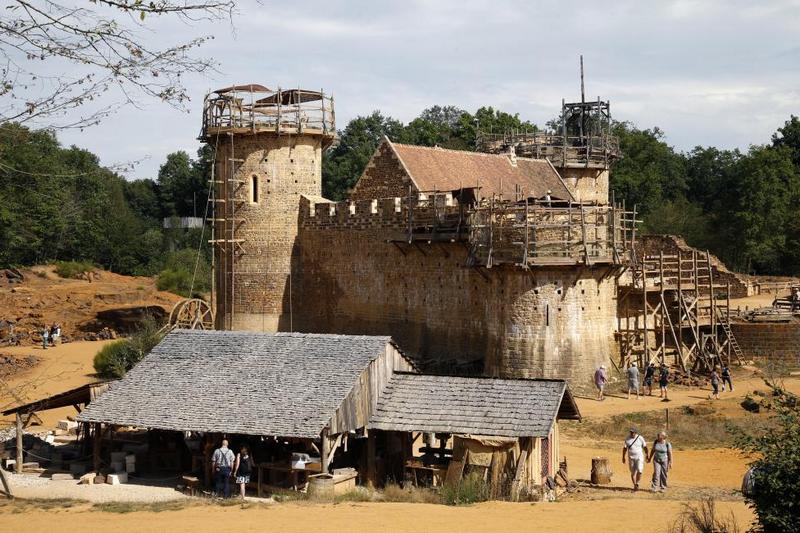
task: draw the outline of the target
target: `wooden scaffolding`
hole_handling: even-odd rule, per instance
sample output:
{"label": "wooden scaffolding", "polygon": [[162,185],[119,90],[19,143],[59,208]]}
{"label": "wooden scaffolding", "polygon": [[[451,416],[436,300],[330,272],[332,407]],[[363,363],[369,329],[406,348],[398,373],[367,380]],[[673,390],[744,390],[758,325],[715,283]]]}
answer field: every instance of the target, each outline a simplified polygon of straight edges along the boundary
{"label": "wooden scaffolding", "polygon": [[654,361],[674,364],[685,371],[705,371],[723,363],[730,364],[734,360],[743,363],[743,354],[731,330],[730,284],[715,283],[713,266],[709,252],[687,251],[678,250],[676,254],[643,255],[632,267],[627,285],[621,282],[619,296],[618,332],[621,350],[620,363],[622,369],[633,360],[642,368]]}

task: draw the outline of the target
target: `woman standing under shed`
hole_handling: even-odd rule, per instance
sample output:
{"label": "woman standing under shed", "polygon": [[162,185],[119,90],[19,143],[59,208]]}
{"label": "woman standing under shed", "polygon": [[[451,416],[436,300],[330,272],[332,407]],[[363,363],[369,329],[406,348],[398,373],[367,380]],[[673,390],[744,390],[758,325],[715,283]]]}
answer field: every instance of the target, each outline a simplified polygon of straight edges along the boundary
{"label": "woman standing under shed", "polygon": [[247,446],[242,446],[239,453],[236,456],[234,471],[235,482],[239,485],[240,489],[241,499],[245,499],[246,486],[250,481],[250,477],[255,464],[253,459],[250,454]]}

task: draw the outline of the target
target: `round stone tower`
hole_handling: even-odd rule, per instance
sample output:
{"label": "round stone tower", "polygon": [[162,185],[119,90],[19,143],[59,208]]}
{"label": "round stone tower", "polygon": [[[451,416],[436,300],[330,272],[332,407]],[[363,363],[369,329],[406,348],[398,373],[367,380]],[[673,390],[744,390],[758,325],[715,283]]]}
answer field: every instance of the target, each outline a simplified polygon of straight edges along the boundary
{"label": "round stone tower", "polygon": [[289,331],[293,329],[292,276],[295,259],[294,249],[298,228],[300,196],[321,197],[321,155],[336,137],[333,99],[321,91],[268,89],[260,85],[250,84],[221,89],[205,97],[202,139],[212,147],[215,155],[212,182],[212,240],[214,252],[213,295],[217,329],[264,331]]}

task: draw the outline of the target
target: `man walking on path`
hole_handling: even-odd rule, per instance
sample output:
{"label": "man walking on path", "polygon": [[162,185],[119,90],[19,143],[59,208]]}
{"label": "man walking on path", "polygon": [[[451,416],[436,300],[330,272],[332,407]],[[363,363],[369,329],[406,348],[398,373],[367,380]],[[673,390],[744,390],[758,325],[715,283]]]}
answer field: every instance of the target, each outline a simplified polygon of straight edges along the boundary
{"label": "man walking on path", "polygon": [[223,439],[220,447],[214,451],[212,458],[212,468],[215,478],[215,490],[217,497],[222,497],[226,498],[230,497],[230,478],[235,457],[233,453],[228,447],[228,443],[227,439]]}
{"label": "man walking on path", "polygon": [[669,401],[667,394],[668,381],[669,375],[669,371],[665,363],[662,363],[660,369],[659,382],[660,392],[660,396],[664,402]]}
{"label": "man walking on path", "polygon": [[655,364],[651,361],[646,368],[644,378],[644,385],[648,390],[648,396],[652,396],[652,387],[655,371]]}
{"label": "man walking on path", "polygon": [[50,331],[48,326],[44,326],[42,333],[42,337],[43,349],[47,350],[50,332]]}
{"label": "man walking on path", "polygon": [[607,381],[606,369],[604,365],[602,365],[595,371],[594,378],[594,383],[598,390],[598,401],[604,401],[604,388]]}
{"label": "man walking on path", "polygon": [[640,373],[636,363],[632,361],[629,367],[626,372],[628,385],[628,389],[627,398],[630,399],[632,389],[636,391],[636,399],[639,400],[640,394],[639,390],[640,388]]}
{"label": "man walking on path", "polygon": [[718,367],[714,367],[712,371],[710,379],[713,391],[709,396],[709,399],[719,399],[719,392],[720,378],[718,372]]}
{"label": "man walking on path", "polygon": [[721,375],[723,384],[722,385],[722,391],[725,391],[725,385],[727,384],[730,391],[732,392],[734,389],[732,383],[730,370],[727,364],[723,366]]}
{"label": "man walking on path", "polygon": [[640,481],[644,468],[645,459],[648,453],[647,445],[645,440],[639,433],[637,427],[631,427],[629,436],[624,442],[622,454],[622,461],[625,465],[627,456],[627,461],[630,471],[634,491],[638,490]]}

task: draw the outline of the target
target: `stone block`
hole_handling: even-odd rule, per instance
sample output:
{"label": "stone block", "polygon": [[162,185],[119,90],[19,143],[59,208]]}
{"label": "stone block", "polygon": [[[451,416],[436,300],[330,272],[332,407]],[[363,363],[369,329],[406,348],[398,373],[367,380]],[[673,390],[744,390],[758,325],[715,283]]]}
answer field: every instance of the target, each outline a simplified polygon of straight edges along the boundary
{"label": "stone block", "polygon": [[94,472],[90,472],[80,476],[79,483],[89,485],[95,483],[95,480],[97,476],[98,475]]}
{"label": "stone block", "polygon": [[74,475],[70,473],[54,473],[51,475],[51,479],[55,481],[62,480],[69,480],[71,481],[75,479]]}
{"label": "stone block", "polygon": [[58,429],[69,432],[71,429],[74,433],[78,426],[78,423],[70,420],[62,419],[64,420],[59,420],[57,425]]}
{"label": "stone block", "polygon": [[106,478],[106,484],[115,485],[123,484],[128,482],[128,474],[124,472],[117,472],[119,473],[109,474]]}

